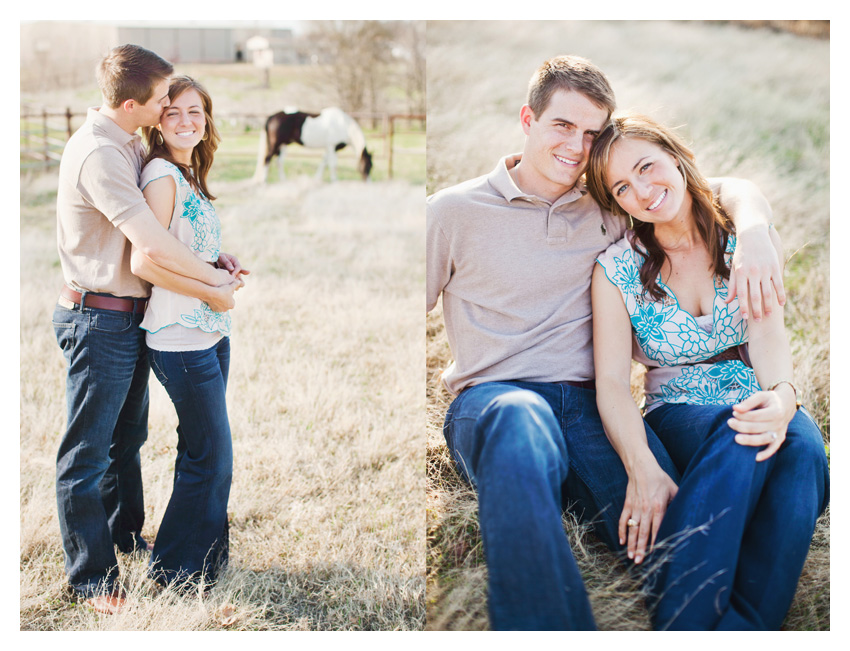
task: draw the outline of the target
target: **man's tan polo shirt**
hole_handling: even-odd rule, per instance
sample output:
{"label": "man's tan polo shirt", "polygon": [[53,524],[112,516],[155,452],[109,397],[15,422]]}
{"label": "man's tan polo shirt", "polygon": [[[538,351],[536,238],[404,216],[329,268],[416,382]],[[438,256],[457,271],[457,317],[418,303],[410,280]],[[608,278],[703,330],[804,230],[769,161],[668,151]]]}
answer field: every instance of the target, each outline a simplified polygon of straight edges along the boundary
{"label": "man's tan polo shirt", "polygon": [[69,140],[63,152],[60,165],[57,210],[58,250],[65,282],[74,289],[130,297],[148,297],[151,284],[132,274],[130,268],[131,245],[118,227],[133,217],[150,210],[138,185],[142,164],[140,136],[129,134],[96,109],[89,109],[85,123]]}
{"label": "man's tan polo shirt", "polygon": [[594,379],[590,286],[595,257],[624,236],[625,224],[600,208],[580,183],[553,203],[520,191],[507,170],[519,162],[518,154],[501,160],[492,173],[437,192],[426,200],[427,240],[427,311],[432,310],[442,292],[444,320],[454,362],[443,372],[443,382],[454,395],[466,387],[492,381],[519,380],[539,382],[578,381]]}

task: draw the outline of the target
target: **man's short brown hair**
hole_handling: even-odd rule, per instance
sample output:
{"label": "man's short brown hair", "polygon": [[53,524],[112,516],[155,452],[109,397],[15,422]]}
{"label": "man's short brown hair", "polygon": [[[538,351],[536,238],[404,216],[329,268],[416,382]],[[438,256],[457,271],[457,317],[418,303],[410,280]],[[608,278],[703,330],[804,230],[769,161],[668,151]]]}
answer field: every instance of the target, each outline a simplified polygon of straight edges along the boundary
{"label": "man's short brown hair", "polygon": [[173,72],[173,66],[153,52],[137,45],[127,44],[112,49],[101,61],[96,70],[98,84],[108,107],[116,108],[129,98],[145,105],[150,99],[157,83],[170,77]]}
{"label": "man's short brown hair", "polygon": [[592,103],[608,111],[609,117],[616,107],[615,96],[603,72],[588,60],[581,57],[568,55],[555,57],[544,62],[533,75],[529,83],[527,103],[537,120],[546,109],[554,93],[559,90],[574,91],[586,96]]}

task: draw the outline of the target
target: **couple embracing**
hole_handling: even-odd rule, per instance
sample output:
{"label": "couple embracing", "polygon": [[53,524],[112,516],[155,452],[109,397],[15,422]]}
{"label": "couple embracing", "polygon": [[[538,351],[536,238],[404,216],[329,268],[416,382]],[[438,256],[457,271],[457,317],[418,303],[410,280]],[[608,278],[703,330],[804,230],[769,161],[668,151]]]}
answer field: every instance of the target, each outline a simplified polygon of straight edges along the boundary
{"label": "couple embracing", "polygon": [[[206,181],[220,139],[212,118],[212,100],[204,88],[190,77],[172,77],[174,67],[154,53],[133,44],[109,51],[96,70],[103,103],[99,109],[89,109],[85,123],[68,141],[61,160],[57,201],[58,248],[65,283],[53,315],[54,331],[67,362],[67,426],[57,456],[56,490],[66,572],[72,590],[99,612],[116,613],[124,604],[115,551],[150,553],[149,573],[156,582],[184,591],[209,588],[228,559],[227,505],[232,476],[232,445],[225,400],[230,354],[230,310],[245,271],[234,256],[221,252],[221,228]],[[172,494],[153,546],[141,536],[145,517],[139,450],[147,438],[148,380],[152,368],[175,406],[179,422]]]}
{"label": "couple embracing", "polygon": [[[792,601],[818,517],[828,504],[829,474],[821,433],[798,399],[783,318],[782,249],[765,200],[751,183],[735,179],[708,180],[700,174],[692,153],[672,130],[636,113],[613,117],[616,99],[603,72],[581,57],[563,56],[546,61],[532,77],[519,120],[526,137],[522,154],[504,157],[490,174],[438,192],[427,199],[427,311],[442,297],[445,327],[454,360],[441,379],[454,397],[442,431],[460,473],[476,487],[489,584],[489,614],[493,629],[544,630],[594,630],[594,617],[560,518],[567,508],[589,524],[606,545],[645,572],[644,583],[653,627],[670,630],[778,630]],[[631,358],[647,365],[643,414],[630,396]]]}

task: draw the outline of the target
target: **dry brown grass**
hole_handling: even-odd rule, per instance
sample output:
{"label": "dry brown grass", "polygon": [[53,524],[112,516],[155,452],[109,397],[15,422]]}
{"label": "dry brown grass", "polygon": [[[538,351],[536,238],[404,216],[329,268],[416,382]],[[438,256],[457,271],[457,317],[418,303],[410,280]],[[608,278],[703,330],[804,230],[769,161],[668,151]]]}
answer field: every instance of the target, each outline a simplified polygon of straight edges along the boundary
{"label": "dry brown grass", "polygon": [[[786,312],[797,378],[807,405],[829,440],[829,42],[765,30],[751,31],[736,25],[645,22],[511,22],[493,23],[428,23],[428,193],[490,171],[500,156],[522,150],[523,136],[517,119],[531,72],[545,59],[556,54],[577,54],[590,58],[608,74],[621,108],[635,108],[682,129],[694,148],[702,169],[708,176],[737,176],[755,181],[769,199],[790,260],[785,274],[790,303]],[[442,420],[451,398],[439,384],[439,373],[451,360],[439,306],[427,319],[427,510],[428,544],[427,616],[428,629],[487,629],[486,572],[478,527],[475,495],[456,473],[441,434]],[[650,625],[634,580],[596,538],[565,516],[565,526],[586,584],[600,630],[644,630]],[[829,630],[829,511],[819,523],[798,591],[783,628],[794,630]]]}
{"label": "dry brown grass", "polygon": [[[144,558],[121,556],[122,577],[130,595],[131,608],[116,617],[102,617],[75,603],[66,590],[53,486],[55,454],[64,424],[64,363],[50,327],[51,310],[62,282],[55,245],[55,175],[22,180],[21,259],[21,445],[20,628],[27,630],[415,630],[424,627],[424,464],[421,299],[423,292],[423,188],[399,182],[318,184],[304,177],[258,189],[239,183],[221,183],[216,188],[226,250],[235,253],[252,273],[236,301],[228,402],[234,441],[234,476],[229,508],[231,527],[231,563],[219,588],[204,602],[154,590],[144,575]],[[152,541],[169,496],[174,457],[176,416],[167,395],[152,376],[149,440],[142,450],[147,520],[143,534]]]}

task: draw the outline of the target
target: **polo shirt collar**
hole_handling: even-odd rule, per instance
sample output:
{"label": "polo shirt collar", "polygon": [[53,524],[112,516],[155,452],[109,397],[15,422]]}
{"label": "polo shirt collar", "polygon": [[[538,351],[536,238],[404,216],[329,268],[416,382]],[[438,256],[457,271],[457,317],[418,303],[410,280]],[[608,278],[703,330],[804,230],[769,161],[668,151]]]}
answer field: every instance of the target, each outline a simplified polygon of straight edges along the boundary
{"label": "polo shirt collar", "polygon": [[99,108],[89,108],[87,114],[87,119],[91,121],[94,126],[102,130],[108,138],[120,146],[124,146],[132,142],[141,140],[140,136],[136,133],[130,134],[119,126],[110,118],[100,113]]}
{"label": "polo shirt collar", "polygon": [[[509,172],[521,160],[521,153],[504,156],[490,175],[489,180],[494,189],[498,192],[509,202],[517,198],[531,199],[548,203],[545,199],[524,193],[517,185]],[[576,201],[588,192],[582,179],[580,179],[574,188],[563,195],[551,204],[552,207]]]}

